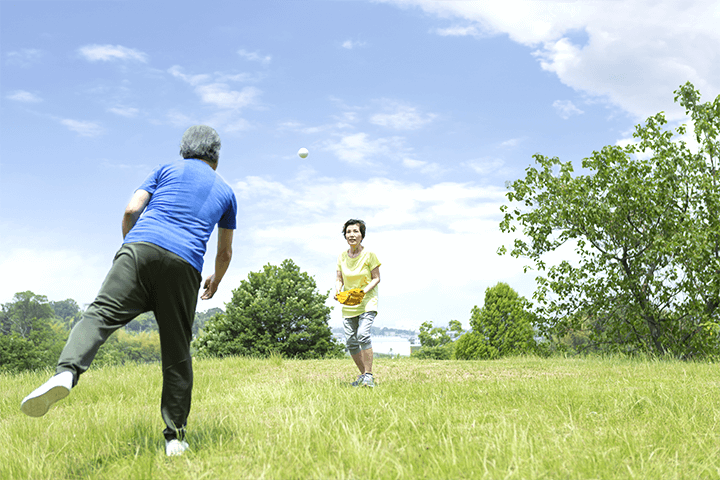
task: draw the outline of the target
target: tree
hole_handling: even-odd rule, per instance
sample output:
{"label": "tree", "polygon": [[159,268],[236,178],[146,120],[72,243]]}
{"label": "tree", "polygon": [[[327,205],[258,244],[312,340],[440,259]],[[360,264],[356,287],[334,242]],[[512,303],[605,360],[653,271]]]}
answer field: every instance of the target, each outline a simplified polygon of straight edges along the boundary
{"label": "tree", "polygon": [[[515,239],[511,254],[532,261],[526,268],[536,268],[538,287],[534,295],[539,305],[538,313],[547,319],[542,328],[546,336],[561,336],[589,325],[589,343],[605,350],[652,353],[686,358],[718,353],[720,289],[720,187],[717,171],[720,148],[717,137],[720,126],[720,97],[701,105],[699,92],[689,82],[675,91],[675,98],[692,118],[699,151],[694,153],[682,139],[675,139],[673,132],[664,129],[665,117],[661,112],[637,126],[634,135],[636,142],[625,146],[607,146],[581,161],[585,174],[575,174],[571,163],[538,154],[534,156],[537,168],[528,167],[525,179],[514,181],[506,197],[517,204],[514,208],[504,207],[505,216],[500,225],[502,232],[515,232],[519,226],[525,237]],[[558,250],[563,244],[575,249],[575,257],[547,267],[544,254]],[[687,129],[683,124],[674,131],[683,136]]]}
{"label": "tree", "polygon": [[265,357],[276,354],[289,358],[318,358],[343,356],[344,348],[333,337],[328,324],[331,308],[325,305],[328,294],[323,295],[317,292],[314,279],[299,269],[292,260],[286,259],[279,267],[267,264],[261,272],[251,272],[233,292],[232,300],[228,303],[224,314],[217,314],[205,324],[205,328],[193,344],[199,355],[220,356],[236,355]]}
{"label": "tree", "polygon": [[151,332],[158,332],[159,330],[154,313],[150,311],[141,314],[136,317],[123,328],[129,333]]}
{"label": "tree", "polygon": [[94,366],[113,365],[123,365],[127,363],[148,363],[161,362],[162,358],[159,334],[158,330],[150,331],[143,331],[136,333],[129,332],[123,329],[121,329],[109,337],[107,341],[101,346],[93,363]]}
{"label": "tree", "polygon": [[62,301],[51,301],[49,303],[56,317],[61,320],[67,330],[71,330],[77,322],[78,323],[82,317],[82,312],[76,301],[72,299],[67,299]]}
{"label": "tree", "polygon": [[452,341],[452,339],[448,333],[448,329],[441,327],[434,327],[432,322],[423,322],[420,327],[420,332],[418,336],[422,347],[436,347],[444,345]]}
{"label": "tree", "polygon": [[0,313],[0,369],[6,371],[14,371],[29,370],[53,366],[63,347],[68,332],[56,320],[53,310],[45,296],[37,295],[30,291],[15,293],[12,301],[1,306]]}
{"label": "tree", "polygon": [[56,317],[63,319],[72,318],[80,312],[80,308],[76,301],[72,299],[67,299],[60,301],[53,301],[49,302],[50,305]]}
{"label": "tree", "polygon": [[196,312],[195,318],[192,326],[193,337],[196,337],[200,331],[204,328],[206,322],[216,315],[224,313],[222,309],[216,307],[207,310],[204,312]]}
{"label": "tree", "polygon": [[483,308],[473,307],[470,322],[472,330],[459,338],[456,342],[455,355],[457,359],[494,359],[506,356],[534,352],[535,348],[534,332],[532,324],[534,318],[530,310],[530,304],[506,283],[501,282],[486,290]]}
{"label": "tree", "polygon": [[20,292],[15,294],[12,301],[3,305],[0,320],[0,328],[4,334],[16,333],[27,340],[33,331],[41,330],[45,330],[49,321],[55,316],[52,308],[48,302],[47,297],[43,295],[37,295],[30,291]]}
{"label": "tree", "polygon": [[432,322],[424,322],[420,327],[420,332],[418,336],[422,348],[411,355],[421,359],[449,360],[454,356],[454,344],[453,340],[462,334],[462,323],[456,320],[450,320],[448,327],[434,327]]}

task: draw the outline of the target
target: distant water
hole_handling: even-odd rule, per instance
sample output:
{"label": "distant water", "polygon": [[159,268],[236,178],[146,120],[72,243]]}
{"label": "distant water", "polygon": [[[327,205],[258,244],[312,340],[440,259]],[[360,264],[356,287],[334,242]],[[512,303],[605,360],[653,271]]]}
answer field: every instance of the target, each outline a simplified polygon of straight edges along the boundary
{"label": "distant water", "polygon": [[376,353],[391,354],[389,353],[405,356],[409,356],[411,352],[410,348],[411,344],[407,338],[392,336],[372,336],[373,351]]}

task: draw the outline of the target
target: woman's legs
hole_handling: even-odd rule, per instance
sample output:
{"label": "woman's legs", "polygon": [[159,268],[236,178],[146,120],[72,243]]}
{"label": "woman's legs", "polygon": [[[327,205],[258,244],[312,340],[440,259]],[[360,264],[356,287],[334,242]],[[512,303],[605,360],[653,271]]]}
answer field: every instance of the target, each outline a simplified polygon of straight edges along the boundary
{"label": "woman's legs", "polygon": [[368,373],[372,373],[373,357],[373,352],[371,340],[371,328],[377,312],[371,311],[362,314],[356,317],[345,318],[344,325],[348,349],[361,375]]}

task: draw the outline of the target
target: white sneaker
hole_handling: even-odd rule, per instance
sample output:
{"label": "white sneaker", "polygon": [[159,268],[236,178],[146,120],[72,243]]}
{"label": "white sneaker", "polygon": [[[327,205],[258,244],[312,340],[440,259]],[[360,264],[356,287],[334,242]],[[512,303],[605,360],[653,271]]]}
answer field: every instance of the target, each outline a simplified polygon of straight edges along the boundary
{"label": "white sneaker", "polygon": [[189,449],[189,445],[185,440],[181,441],[177,439],[173,439],[166,442],[166,456],[175,456],[182,455],[185,451]]}
{"label": "white sneaker", "polygon": [[33,417],[39,417],[44,415],[54,403],[68,396],[73,384],[73,376],[72,372],[66,371],[56,375],[35,390],[22,401],[21,407],[21,411],[27,415]]}

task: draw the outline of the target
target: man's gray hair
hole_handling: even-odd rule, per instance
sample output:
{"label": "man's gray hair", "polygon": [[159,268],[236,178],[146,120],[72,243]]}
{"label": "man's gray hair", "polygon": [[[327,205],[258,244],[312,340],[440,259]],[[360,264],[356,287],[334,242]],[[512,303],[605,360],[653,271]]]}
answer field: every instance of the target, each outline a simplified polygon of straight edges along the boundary
{"label": "man's gray hair", "polygon": [[218,133],[212,128],[206,125],[196,125],[187,129],[183,135],[180,147],[180,154],[184,159],[191,158],[202,159],[214,164],[218,162],[219,158],[219,151],[221,147],[221,142]]}

